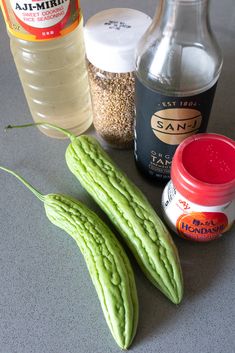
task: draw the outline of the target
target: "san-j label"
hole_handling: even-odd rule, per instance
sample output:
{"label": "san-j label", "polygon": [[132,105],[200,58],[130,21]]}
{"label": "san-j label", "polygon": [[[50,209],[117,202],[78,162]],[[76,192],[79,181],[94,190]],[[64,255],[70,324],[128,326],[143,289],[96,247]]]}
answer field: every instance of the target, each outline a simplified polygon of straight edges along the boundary
{"label": "san-j label", "polygon": [[194,134],[206,131],[207,126],[210,113],[216,88],[216,84],[208,90],[197,95],[184,97],[167,96],[148,88],[136,76],[136,115],[135,138],[135,158],[138,166],[144,173],[151,177],[159,179],[170,179],[170,170],[173,156],[178,145],[186,138]]}

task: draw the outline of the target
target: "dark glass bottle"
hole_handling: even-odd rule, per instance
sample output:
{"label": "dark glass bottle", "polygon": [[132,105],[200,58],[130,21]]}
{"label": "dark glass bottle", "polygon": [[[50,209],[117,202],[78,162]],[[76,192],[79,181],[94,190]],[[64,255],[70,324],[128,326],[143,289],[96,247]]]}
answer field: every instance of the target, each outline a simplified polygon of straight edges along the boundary
{"label": "dark glass bottle", "polygon": [[177,147],[186,137],[206,130],[218,79],[222,68],[222,56],[218,45],[211,31],[208,14],[209,0],[161,0],[151,25],[139,43],[136,60],[136,115],[135,138],[135,158],[138,168],[145,174],[151,178],[164,181],[169,179],[172,158]]}

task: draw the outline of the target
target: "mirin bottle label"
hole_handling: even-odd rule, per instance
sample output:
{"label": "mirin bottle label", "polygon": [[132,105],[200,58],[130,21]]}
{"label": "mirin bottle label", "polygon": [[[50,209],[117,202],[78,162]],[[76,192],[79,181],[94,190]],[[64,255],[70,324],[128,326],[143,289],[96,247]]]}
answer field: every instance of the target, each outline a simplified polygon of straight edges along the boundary
{"label": "mirin bottle label", "polygon": [[73,31],[80,23],[82,18],[79,0],[1,0],[0,3],[8,30],[12,35],[20,39],[35,42],[52,40],[56,38],[62,37]]}
{"label": "mirin bottle label", "polygon": [[170,178],[170,170],[173,156],[178,145],[186,138],[194,134],[206,131],[210,113],[216,88],[216,84],[208,90],[197,95],[184,97],[167,96],[148,88],[136,77],[136,113],[135,136],[135,158],[138,168],[146,175],[154,179],[167,180]]}

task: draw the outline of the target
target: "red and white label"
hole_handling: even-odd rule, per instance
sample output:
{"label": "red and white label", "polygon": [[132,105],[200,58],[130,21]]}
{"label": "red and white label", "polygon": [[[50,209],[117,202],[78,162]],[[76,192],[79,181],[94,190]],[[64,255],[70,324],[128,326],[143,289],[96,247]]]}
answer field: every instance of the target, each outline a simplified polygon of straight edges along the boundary
{"label": "red and white label", "polygon": [[81,15],[78,0],[2,0],[2,8],[7,26],[10,33],[22,39],[35,40],[46,40],[56,38],[64,35],[70,32],[79,24]]}
{"label": "red and white label", "polygon": [[54,26],[62,21],[66,16],[68,12],[70,0],[39,1],[35,0],[30,1],[20,0],[14,1],[16,0],[10,0],[11,6],[17,18],[26,25],[37,28],[48,28]]}
{"label": "red and white label", "polygon": [[196,241],[205,242],[213,240],[219,237],[223,233],[227,230],[228,224],[228,220],[227,216],[223,213],[217,212],[192,212],[190,213],[181,215],[178,219],[176,225],[177,230],[180,236]]}
{"label": "red and white label", "polygon": [[208,206],[199,205],[191,202],[181,195],[176,189],[171,181],[166,186],[163,192],[162,199],[162,206],[165,218],[169,226],[183,238],[199,242],[207,242],[219,238],[224,233],[228,231],[232,225],[235,219],[235,200],[224,205]]}

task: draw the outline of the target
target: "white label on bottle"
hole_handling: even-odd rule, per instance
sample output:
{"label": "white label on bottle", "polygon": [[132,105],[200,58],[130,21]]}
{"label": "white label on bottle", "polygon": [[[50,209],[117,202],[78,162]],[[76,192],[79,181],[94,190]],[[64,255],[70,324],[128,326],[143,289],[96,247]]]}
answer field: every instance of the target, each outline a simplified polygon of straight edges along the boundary
{"label": "white label on bottle", "polygon": [[80,22],[82,17],[80,9],[79,0],[2,0],[2,8],[8,31],[14,36],[25,40],[34,41],[49,40],[66,35],[75,29]]}
{"label": "white label on bottle", "polygon": [[70,1],[68,0],[54,0],[42,1],[34,0],[30,1],[22,0],[11,0],[11,5],[14,12],[17,17],[24,23],[37,28],[47,28],[55,25],[61,21],[67,13]]}
{"label": "white label on bottle", "polygon": [[162,199],[162,206],[165,218],[170,227],[182,237],[197,241],[209,241],[218,238],[223,233],[229,230],[234,221],[235,209],[235,202],[231,202],[224,205],[212,206],[205,206],[196,204],[189,201],[176,190],[171,180],[166,186],[163,192]]}

